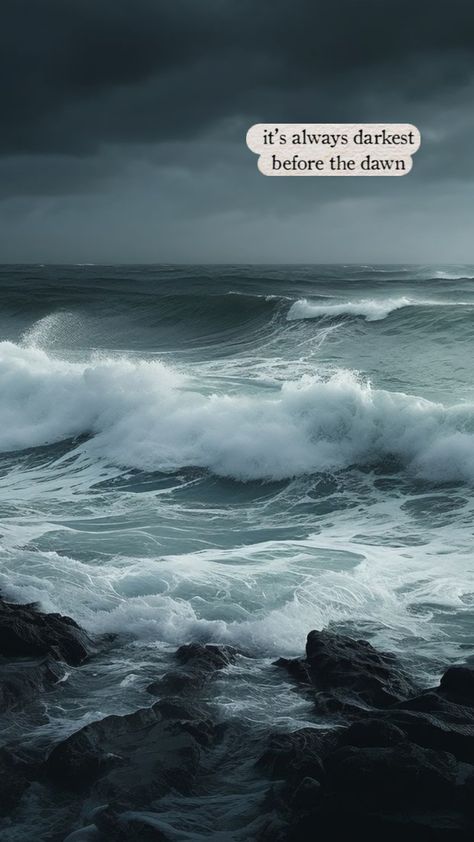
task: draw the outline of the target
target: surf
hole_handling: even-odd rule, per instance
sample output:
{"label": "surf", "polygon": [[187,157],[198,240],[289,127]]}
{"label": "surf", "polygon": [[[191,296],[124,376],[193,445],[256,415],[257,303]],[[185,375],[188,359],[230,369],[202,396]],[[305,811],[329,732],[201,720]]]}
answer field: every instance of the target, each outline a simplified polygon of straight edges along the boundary
{"label": "surf", "polygon": [[451,301],[419,300],[403,296],[395,298],[365,299],[354,301],[327,303],[314,302],[304,298],[297,301],[292,305],[287,315],[287,321],[344,316],[362,317],[367,321],[378,321],[386,319],[393,312],[407,308],[458,307],[467,307],[474,306],[474,302],[464,301]]}
{"label": "surf", "polygon": [[142,470],[171,472],[189,466],[244,482],[256,480],[279,480],[318,472],[343,470],[355,465],[372,467],[394,457],[413,475],[436,481],[474,482],[474,403],[450,407],[409,394],[376,389],[352,372],[341,369],[325,379],[317,374],[283,382],[271,389],[262,388],[252,394],[224,391],[201,392],[194,376],[158,360],[94,356],[86,363],[69,362],[38,349],[5,342],[0,343],[0,387],[3,398],[0,410],[0,450],[5,452],[49,444],[80,435],[91,437],[85,446],[98,459]]}

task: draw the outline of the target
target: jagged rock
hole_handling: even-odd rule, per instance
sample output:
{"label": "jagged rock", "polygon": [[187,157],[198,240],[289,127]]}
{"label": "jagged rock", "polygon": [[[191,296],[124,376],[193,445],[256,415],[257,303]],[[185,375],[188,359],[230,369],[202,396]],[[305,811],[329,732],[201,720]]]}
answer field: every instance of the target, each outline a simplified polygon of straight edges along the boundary
{"label": "jagged rock", "polygon": [[318,717],[346,723],[372,715],[374,709],[369,705],[358,697],[354,696],[348,696],[347,690],[341,690],[329,691],[313,691],[313,697],[315,705],[315,710]]}
{"label": "jagged rock", "polygon": [[409,740],[421,746],[443,751],[448,751],[457,757],[457,759],[472,763],[474,762],[474,729],[472,721],[468,720],[463,722],[458,719],[454,720],[444,716],[442,712],[437,711],[433,713],[399,708],[388,711],[386,715],[390,722],[405,732]]}
{"label": "jagged rock", "polygon": [[309,688],[313,687],[310,665],[307,661],[298,658],[294,659],[282,658],[277,659],[274,663],[274,665],[286,670],[290,676],[292,678],[298,683]]}
{"label": "jagged rock", "polygon": [[212,725],[206,720],[166,717],[160,712],[160,702],[153,706],[125,716],[110,716],[86,726],[55,747],[47,759],[46,768],[49,774],[57,783],[76,789],[92,787],[106,800],[118,800],[130,809],[147,804],[171,789],[184,792],[191,786],[199,764],[202,746],[208,746],[212,739]]}
{"label": "jagged rock", "polygon": [[322,788],[320,782],[314,778],[310,777],[305,777],[299,784],[293,794],[290,805],[292,810],[297,812],[302,811],[314,811],[320,803],[322,795]]}
{"label": "jagged rock", "polygon": [[[306,727],[287,734],[279,732],[271,734],[265,751],[262,747],[263,734],[225,722],[215,723],[209,702],[212,675],[236,661],[238,651],[226,646],[187,644],[177,649],[176,668],[148,688],[161,697],[153,705],[124,716],[109,716],[85,726],[53,748],[41,769],[33,772],[7,755],[0,759],[0,785],[8,813],[14,808],[33,779],[71,806],[68,840],[103,842],[159,842],[180,837],[184,831],[160,816],[160,799],[166,797],[163,808],[166,814],[169,793],[173,799],[221,792],[219,777],[234,754],[254,776],[261,775],[261,809],[246,838],[277,842],[305,842],[313,838],[340,838],[363,834],[366,842],[383,839],[395,842],[468,842],[473,826],[474,766],[474,714],[469,667],[449,668],[437,688],[421,692],[410,681],[392,655],[377,652],[370,644],[327,632],[312,632],[308,637],[306,658],[278,661],[316,701],[317,725],[322,726],[321,712],[340,726]],[[41,675],[27,671],[29,661],[16,658],[7,668],[14,678],[2,688],[5,701],[26,696],[30,678],[33,696]],[[63,667],[51,657],[32,661],[35,670],[40,664],[53,681],[62,675]],[[28,679],[17,678],[22,667]],[[85,827],[76,829],[81,816]]]}
{"label": "jagged rock", "polygon": [[126,716],[113,715],[87,725],[54,747],[47,760],[46,767],[49,774],[59,782],[75,786],[89,785],[100,773],[116,763],[121,762],[121,756],[111,747],[118,744],[121,739],[146,731],[162,717],[152,707],[139,710]]}
{"label": "jagged rock", "polygon": [[334,745],[334,737],[319,729],[313,728],[305,728],[291,733],[275,734],[271,736],[268,748],[259,760],[258,765],[266,770],[269,775],[275,779],[281,778],[295,785],[306,777],[310,777],[320,781],[324,778],[325,773],[322,759],[330,746]]}
{"label": "jagged rock", "polygon": [[[306,658],[277,661],[315,700],[317,714],[350,723],[347,727],[333,731],[336,747],[328,740],[321,746],[310,745],[300,751],[272,751],[264,756],[268,771],[279,773],[283,788],[274,808],[286,823],[282,838],[287,842],[305,842],[317,835],[323,838],[360,835],[367,840],[405,840],[411,842],[467,842],[473,833],[474,757],[474,711],[472,685],[473,671],[468,667],[451,667],[444,675],[438,688],[419,692],[392,655],[377,652],[370,644],[327,632],[313,632],[308,636]],[[296,735],[288,734],[286,740],[290,746]],[[300,774],[314,778],[314,784]],[[284,735],[279,736],[280,743],[285,744]],[[318,775],[318,760],[323,771]]]}
{"label": "jagged rock", "polygon": [[238,652],[234,647],[225,645],[219,646],[212,644],[203,645],[198,643],[184,644],[177,650],[176,655],[177,659],[183,664],[191,664],[193,668],[209,673],[223,668],[235,662]]}
{"label": "jagged rock", "polygon": [[94,648],[92,642],[84,630],[79,627],[71,618],[53,613],[41,613],[35,604],[18,605],[9,603],[0,598],[0,655],[8,658],[21,657],[50,657],[74,665],[82,663]]}
{"label": "jagged rock", "polygon": [[291,660],[281,659],[275,664],[283,667],[298,681],[315,689],[318,708],[327,712],[342,713],[351,716],[359,709],[362,715],[367,706],[378,708],[386,707],[405,698],[414,692],[414,686],[399,666],[395,657],[386,653],[380,653],[364,640],[354,640],[346,636],[324,631],[313,631],[308,634],[306,649],[306,658]]}
{"label": "jagged rock", "polygon": [[100,832],[95,825],[89,825],[78,830],[74,831],[65,838],[63,842],[104,842],[104,837]]}
{"label": "jagged rock", "polygon": [[399,728],[387,722],[375,719],[368,719],[353,723],[347,728],[340,733],[339,740],[340,745],[346,745],[362,747],[391,747],[407,741],[406,734]]}
{"label": "jagged rock", "polygon": [[179,695],[191,691],[197,691],[201,689],[207,680],[215,671],[220,670],[235,662],[238,655],[237,650],[230,646],[220,646],[209,644],[190,643],[182,646],[176,651],[176,660],[182,665],[180,669],[171,671],[157,681],[150,684],[147,689],[152,695],[175,694]]}
{"label": "jagged rock", "polygon": [[138,816],[122,811],[118,807],[110,806],[99,814],[96,819],[96,824],[101,833],[101,837],[109,842],[168,842],[170,838],[158,825],[158,818],[148,820],[143,815]]}
{"label": "jagged rock", "polygon": [[15,809],[23,794],[28,787],[33,774],[32,770],[25,761],[22,761],[6,748],[1,748],[0,753],[0,816],[6,815]]}
{"label": "jagged rock", "polygon": [[444,674],[438,688],[426,691],[397,704],[384,714],[385,718],[403,730],[411,741],[425,747],[452,752],[459,760],[474,764],[474,706],[469,702],[470,670],[453,666]]}
{"label": "jagged rock", "polygon": [[61,664],[49,658],[43,659],[15,659],[12,663],[0,658],[0,711],[2,712],[23,706],[36,697],[41,691],[49,689],[64,677],[65,671]]}
{"label": "jagged rock", "polygon": [[386,653],[380,653],[364,640],[353,640],[348,637],[327,632],[312,631],[308,636],[306,647],[306,658],[309,665],[312,682],[316,688],[346,690],[349,694],[360,698],[368,704],[377,707],[383,707],[405,698],[413,691],[413,685],[401,670],[395,657]]}
{"label": "jagged rock", "polygon": [[446,752],[437,752],[407,743],[402,743],[396,746],[384,747],[365,747],[345,746],[334,752],[326,761],[329,788],[342,796],[344,800],[353,800],[359,805],[363,804],[369,809],[377,805],[377,810],[381,806],[395,808],[411,803],[436,806],[441,798],[448,801],[454,790],[457,773],[457,765],[454,756]]}
{"label": "jagged rock", "polygon": [[316,812],[304,813],[295,817],[281,838],[282,842],[306,842],[313,839],[343,839],[360,838],[367,842],[378,842],[382,839],[386,842],[419,842],[469,842],[472,838],[472,829],[456,811],[431,809],[423,811],[400,805],[400,809],[393,811],[378,810],[374,802],[372,812],[349,808],[346,804],[328,802]]}
{"label": "jagged rock", "polygon": [[467,705],[474,705],[474,669],[468,666],[451,666],[444,674],[441,679],[439,691],[446,693],[450,697]]}
{"label": "jagged rock", "polygon": [[200,745],[204,747],[209,746],[216,738],[219,728],[210,717],[207,709],[201,705],[181,703],[179,700],[165,698],[156,703],[153,707],[156,712],[165,720],[176,721],[183,730],[188,732],[196,741]]}

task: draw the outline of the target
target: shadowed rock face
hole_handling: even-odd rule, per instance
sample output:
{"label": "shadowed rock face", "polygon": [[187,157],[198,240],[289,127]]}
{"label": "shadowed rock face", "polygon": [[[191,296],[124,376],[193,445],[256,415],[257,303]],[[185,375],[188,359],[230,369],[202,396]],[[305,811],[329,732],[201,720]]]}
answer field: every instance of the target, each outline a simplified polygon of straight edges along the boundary
{"label": "shadowed rock face", "polygon": [[84,631],[72,619],[56,614],[46,614],[39,612],[36,605],[14,605],[0,599],[0,655],[8,658],[23,657],[40,657],[48,656],[71,665],[78,665],[86,659],[93,649],[92,641]]}
{"label": "shadowed rock face", "polygon": [[454,756],[446,752],[436,752],[407,742],[392,746],[344,746],[332,753],[327,759],[328,787],[356,803],[359,808],[363,805],[369,810],[374,805],[395,809],[401,805],[436,806],[439,800],[449,801],[455,784],[457,773],[457,766]]}
{"label": "shadowed rock face", "polygon": [[4,713],[9,710],[17,710],[29,705],[39,698],[42,692],[48,690],[64,677],[66,670],[64,664],[77,666],[85,661],[94,650],[94,644],[85,632],[72,619],[56,614],[42,614],[35,605],[18,605],[7,603],[0,596],[0,712]]}
{"label": "shadowed rock face", "polygon": [[[215,722],[210,708],[202,699],[202,691],[215,672],[236,661],[237,653],[232,648],[191,644],[181,647],[176,653],[176,669],[148,689],[154,694],[161,694],[162,698],[151,706],[124,716],[110,716],[88,725],[54,747],[45,762],[45,773],[56,787],[69,791],[71,799],[93,798],[106,806],[97,812],[85,838],[122,841],[166,840],[171,838],[165,828],[160,828],[159,812],[153,817],[157,804],[169,793],[190,796],[200,788],[202,775],[209,776],[209,770],[225,748],[230,729]],[[153,811],[150,818],[143,815],[148,811]]]}
{"label": "shadowed rock face", "polygon": [[323,693],[328,692],[334,696],[336,706],[338,694],[347,708],[368,705],[379,707],[385,707],[405,698],[415,690],[414,686],[399,668],[394,657],[386,653],[379,653],[366,641],[353,639],[326,631],[313,631],[308,634],[306,649],[306,658],[293,660],[281,659],[276,664],[283,667],[297,680],[307,684],[323,694],[320,701],[326,706],[331,702]]}
{"label": "shadowed rock face", "polygon": [[48,657],[43,659],[16,659],[14,663],[0,659],[0,709],[1,713],[23,707],[35,699],[43,691],[47,690],[63,678],[65,670],[63,665]]}
{"label": "shadowed rock face", "polygon": [[186,692],[197,692],[202,689],[208,679],[215,671],[220,670],[235,662],[238,654],[237,650],[230,646],[218,646],[210,644],[191,643],[180,646],[176,653],[176,659],[179,665],[177,669],[169,672],[163,678],[156,682],[152,682],[147,689],[152,695],[175,694],[186,694]]}
{"label": "shadowed rock face", "polygon": [[[230,842],[289,842],[361,836],[366,840],[468,842],[474,830],[474,712],[473,671],[467,666],[449,667],[438,687],[419,692],[392,655],[377,652],[370,644],[326,631],[309,633],[305,658],[276,662],[295,679],[295,688],[314,699],[314,725],[290,732],[257,733],[243,723],[220,722],[211,701],[213,676],[235,663],[241,655],[232,647],[191,643],[181,646],[175,654],[175,667],[148,688],[159,700],[126,716],[110,716],[89,724],[50,748],[42,762],[30,765],[10,747],[0,752],[0,782],[3,814],[14,817],[32,785],[46,788],[52,800],[68,805],[69,813],[51,840],[61,842],[147,842],[190,839],[185,823],[176,828],[163,819],[169,797],[178,805],[229,798],[224,771],[234,755],[243,766],[239,786],[258,782],[258,800],[245,815],[244,825],[203,826],[200,838],[215,832]],[[13,648],[16,656],[3,656],[0,693],[5,705],[31,699],[60,678],[64,669],[57,657],[76,657],[87,649],[88,636],[66,618],[41,614],[32,606],[8,607],[1,615],[16,617],[15,630],[3,651]],[[329,710],[338,725],[331,727],[320,714]],[[44,648],[43,657],[33,657],[27,647]]]}
{"label": "shadowed rock face", "polygon": [[[474,717],[473,670],[466,666],[450,667],[443,676],[439,687],[422,692],[417,691],[394,657],[376,651],[367,643],[328,632],[311,632],[307,639],[306,658],[289,661],[281,658],[277,665],[286,669],[304,693],[314,696],[316,711],[327,710],[347,726],[324,732],[309,729],[287,735],[284,756],[288,762],[280,762],[281,748],[273,737],[261,761],[280,772],[283,788],[273,803],[285,826],[278,831],[278,839],[284,842],[310,839],[317,831],[324,838],[329,836],[361,834],[364,839],[423,840],[468,840],[474,831]],[[261,838],[271,840],[270,831]]]}
{"label": "shadowed rock face", "polygon": [[447,698],[451,698],[460,703],[468,705],[474,705],[474,670],[466,666],[453,666],[448,669],[442,677],[440,685],[440,690]]}
{"label": "shadowed rock face", "polygon": [[326,731],[310,728],[304,728],[289,734],[275,734],[270,737],[268,749],[259,760],[259,765],[268,772],[273,779],[283,779],[301,782],[307,775],[319,782],[326,776],[322,760],[331,744],[331,735]]}
{"label": "shadowed rock face", "polygon": [[383,720],[369,718],[354,723],[347,728],[343,730],[339,736],[339,745],[343,745],[365,747],[392,747],[407,742],[407,736],[401,729]]}
{"label": "shadowed rock face", "polygon": [[27,764],[15,755],[14,751],[3,748],[0,752],[0,816],[8,816],[15,808],[24,794],[37,771],[34,767]]}
{"label": "shadowed rock face", "polygon": [[[65,677],[66,665],[77,665],[82,664],[94,650],[94,645],[86,633],[72,619],[56,614],[42,614],[35,605],[19,605],[7,603],[0,596],[0,711],[2,715],[8,713],[13,717],[24,716],[26,711],[42,711],[43,696]],[[22,797],[38,774],[37,766],[28,761],[17,752],[17,747],[5,747],[0,752],[0,814],[7,815],[15,809]]]}
{"label": "shadowed rock face", "polygon": [[185,793],[189,791],[198,770],[200,755],[199,733],[191,734],[187,723],[196,724],[194,720],[185,720],[163,717],[157,705],[126,716],[111,716],[85,727],[54,748],[46,762],[46,770],[60,786],[78,790],[94,787],[95,792],[105,799],[120,803],[125,808],[143,808],[172,789]]}
{"label": "shadowed rock face", "polygon": [[0,596],[0,712],[4,713],[9,710],[18,710],[32,703],[64,677],[66,671],[64,664],[77,666],[84,662],[95,649],[94,644],[85,631],[69,618],[56,614],[43,614],[34,604],[20,605],[7,603]]}
{"label": "shadowed rock face", "polygon": [[53,748],[46,761],[45,768],[50,777],[63,787],[79,790],[94,787],[94,791],[105,799],[129,809],[146,808],[149,804],[172,790],[185,794],[190,792],[199,769],[202,751],[211,747],[216,737],[217,729],[206,706],[199,703],[199,691],[214,671],[220,669],[235,659],[236,653],[224,647],[193,645],[181,647],[176,654],[176,660],[186,668],[170,673],[168,681],[161,682],[162,688],[176,687],[175,675],[184,680],[178,683],[180,689],[187,688],[184,699],[167,696],[149,707],[124,716],[110,716],[86,726]]}

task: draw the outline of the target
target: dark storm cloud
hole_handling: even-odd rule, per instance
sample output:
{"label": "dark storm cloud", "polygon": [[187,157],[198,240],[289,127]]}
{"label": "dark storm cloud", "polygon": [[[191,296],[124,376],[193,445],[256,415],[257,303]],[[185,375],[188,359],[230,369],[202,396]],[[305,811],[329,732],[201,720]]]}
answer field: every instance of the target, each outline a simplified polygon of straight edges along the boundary
{"label": "dark storm cloud", "polygon": [[321,103],[333,91],[339,95],[339,112],[335,97],[324,119],[351,119],[346,107],[368,93],[383,100],[391,91],[406,99],[443,96],[443,91],[462,88],[470,79],[474,50],[474,9],[468,0],[417,2],[411,0],[315,2],[304,0],[172,0],[3,0],[0,24],[0,70],[2,78],[0,150],[4,155],[53,154],[91,155],[108,143],[149,143],[193,137],[222,120],[240,115],[252,120],[308,120],[308,96]]}
{"label": "dark storm cloud", "polygon": [[[361,261],[471,260],[474,113],[474,5],[468,0],[226,0],[2,0],[0,7],[0,261],[58,262]],[[270,179],[258,174],[255,157],[245,146],[245,131],[253,122],[412,122],[420,128],[423,141],[409,177],[401,179]]]}

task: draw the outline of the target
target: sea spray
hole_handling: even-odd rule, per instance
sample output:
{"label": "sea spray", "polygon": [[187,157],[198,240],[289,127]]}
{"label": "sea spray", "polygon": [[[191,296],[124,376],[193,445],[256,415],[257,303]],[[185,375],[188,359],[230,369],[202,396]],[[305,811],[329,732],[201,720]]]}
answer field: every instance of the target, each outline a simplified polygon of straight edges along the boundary
{"label": "sea spray", "polygon": [[255,480],[278,480],[310,473],[345,469],[353,465],[374,466],[394,457],[413,475],[436,481],[456,480],[474,482],[474,404],[449,407],[416,396],[374,388],[349,371],[341,369],[326,379],[307,375],[260,394],[201,393],[195,380],[161,361],[93,357],[88,364],[71,363],[51,356],[37,348],[27,348],[6,342],[0,344],[0,387],[3,398],[0,410],[0,450],[6,451],[50,444],[79,434],[93,437],[87,447],[99,458],[125,466],[151,471],[173,471],[186,467],[197,467],[242,481]]}

